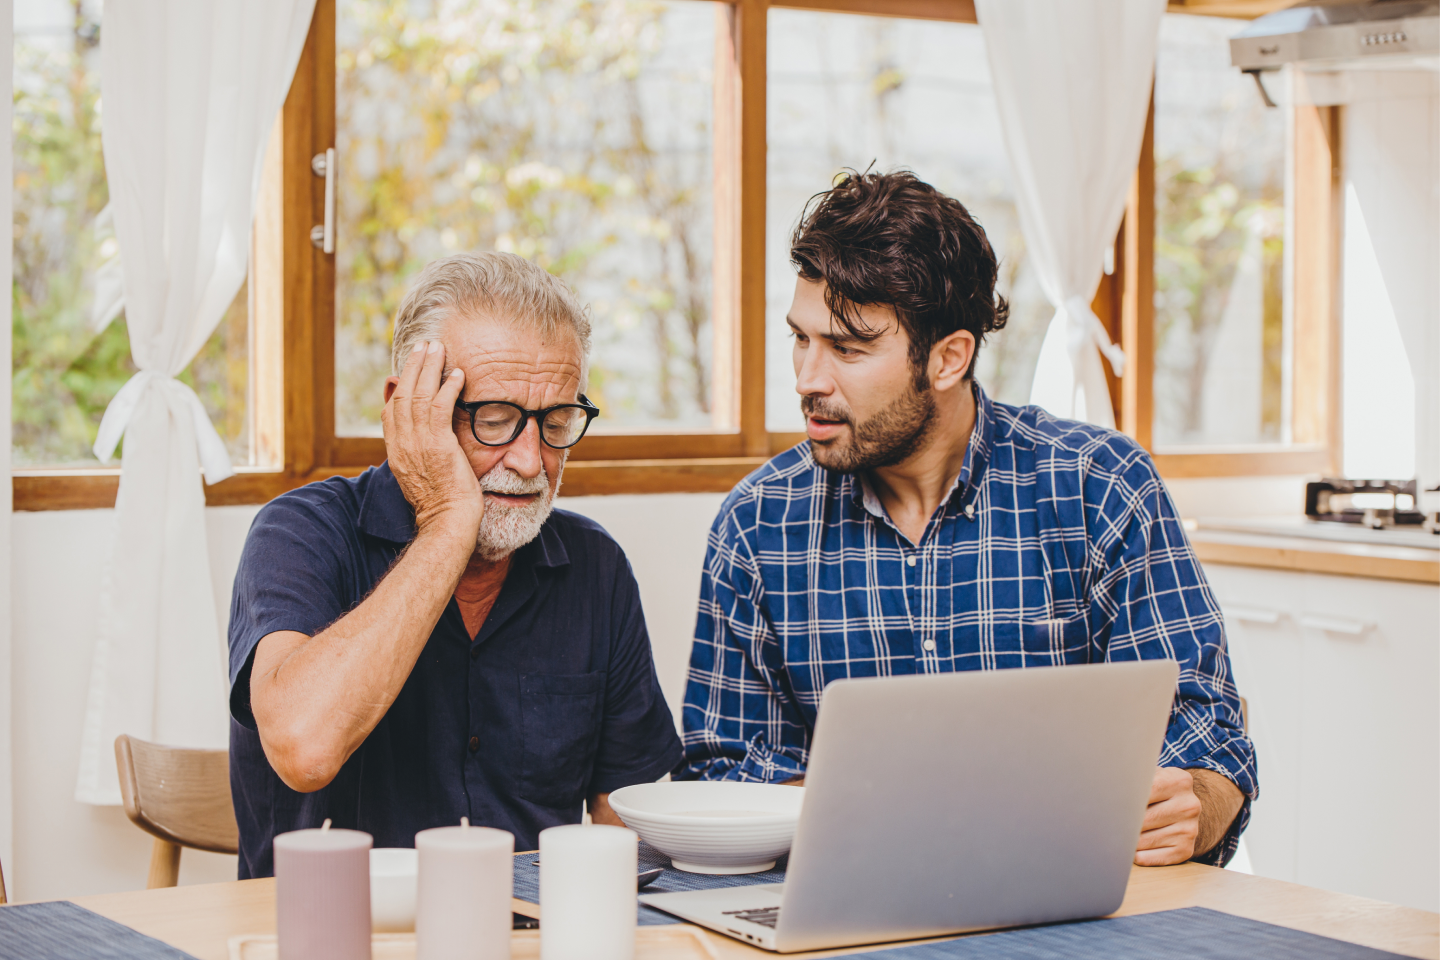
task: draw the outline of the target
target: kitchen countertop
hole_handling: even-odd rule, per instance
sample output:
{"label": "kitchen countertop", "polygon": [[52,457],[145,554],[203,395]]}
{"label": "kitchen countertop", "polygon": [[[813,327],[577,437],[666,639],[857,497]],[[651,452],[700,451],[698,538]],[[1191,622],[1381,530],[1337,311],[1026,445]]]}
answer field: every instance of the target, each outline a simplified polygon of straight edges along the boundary
{"label": "kitchen countertop", "polygon": [[1302,516],[1275,517],[1202,518],[1185,522],[1192,544],[1203,563],[1221,563],[1394,580],[1440,585],[1440,536],[1415,528],[1372,530],[1355,525],[1313,521]]}

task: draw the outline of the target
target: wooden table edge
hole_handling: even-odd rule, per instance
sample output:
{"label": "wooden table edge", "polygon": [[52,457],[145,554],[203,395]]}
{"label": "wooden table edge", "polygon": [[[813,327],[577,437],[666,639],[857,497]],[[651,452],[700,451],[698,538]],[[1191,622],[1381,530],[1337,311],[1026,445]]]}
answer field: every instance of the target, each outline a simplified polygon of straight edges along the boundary
{"label": "wooden table edge", "polygon": [[[1161,868],[1132,867],[1123,904],[1112,916],[1126,916],[1197,906],[1425,960],[1440,960],[1440,914],[1191,863]],[[70,898],[77,904],[205,960],[226,960],[230,936],[274,932],[274,880],[262,879]],[[706,933],[720,960],[751,960],[765,956],[799,960],[812,960],[893,948],[895,943],[781,955],[754,948],[724,935]],[[514,912],[539,916],[539,906],[518,899],[512,901]]]}

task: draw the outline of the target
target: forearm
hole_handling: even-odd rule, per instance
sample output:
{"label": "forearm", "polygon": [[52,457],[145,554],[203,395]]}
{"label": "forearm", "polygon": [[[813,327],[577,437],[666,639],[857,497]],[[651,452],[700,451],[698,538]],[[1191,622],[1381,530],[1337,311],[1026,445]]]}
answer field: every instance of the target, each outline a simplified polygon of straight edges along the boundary
{"label": "forearm", "polygon": [[1190,769],[1193,779],[1193,789],[1201,804],[1198,832],[1195,845],[1195,856],[1207,853],[1222,841],[1243,806],[1244,795],[1235,784],[1225,777],[1210,769]]}
{"label": "forearm", "polygon": [[587,806],[593,824],[620,826],[625,826],[623,820],[615,813],[608,800],[609,792],[591,795],[588,799]]}
{"label": "forearm", "polygon": [[307,793],[327,785],[378,723],[398,695],[449,600],[473,548],[473,539],[467,544],[457,532],[433,528],[418,535],[368,597],[352,611],[313,637],[290,633],[269,634],[257,647],[250,681],[252,708],[261,740],[273,768],[291,788]]}

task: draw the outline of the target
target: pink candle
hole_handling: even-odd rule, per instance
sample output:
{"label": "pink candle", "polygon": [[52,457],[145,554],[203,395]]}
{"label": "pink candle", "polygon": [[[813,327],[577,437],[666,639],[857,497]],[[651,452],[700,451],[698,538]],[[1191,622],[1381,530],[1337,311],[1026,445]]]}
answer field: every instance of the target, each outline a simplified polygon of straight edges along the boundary
{"label": "pink candle", "polygon": [[371,960],[371,932],[369,875],[369,853],[373,837],[361,831],[328,828],[328,819],[325,828],[300,830],[275,836],[273,844],[276,888],[278,952],[279,960]]}
{"label": "pink candle", "polygon": [[510,953],[514,836],[505,830],[467,825],[427,829],[416,834],[415,843],[419,858],[416,916],[417,960],[508,960]]}

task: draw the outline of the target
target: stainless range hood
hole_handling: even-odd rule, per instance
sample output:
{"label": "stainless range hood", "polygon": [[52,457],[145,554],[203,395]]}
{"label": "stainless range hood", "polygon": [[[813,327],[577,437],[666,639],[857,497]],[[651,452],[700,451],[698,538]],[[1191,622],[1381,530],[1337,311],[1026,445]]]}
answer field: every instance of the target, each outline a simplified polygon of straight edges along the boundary
{"label": "stainless range hood", "polygon": [[1347,67],[1415,66],[1420,58],[1432,58],[1440,53],[1440,0],[1311,0],[1261,17],[1230,39],[1232,64],[1247,73],[1257,74],[1291,64],[1307,68],[1332,69]]}

